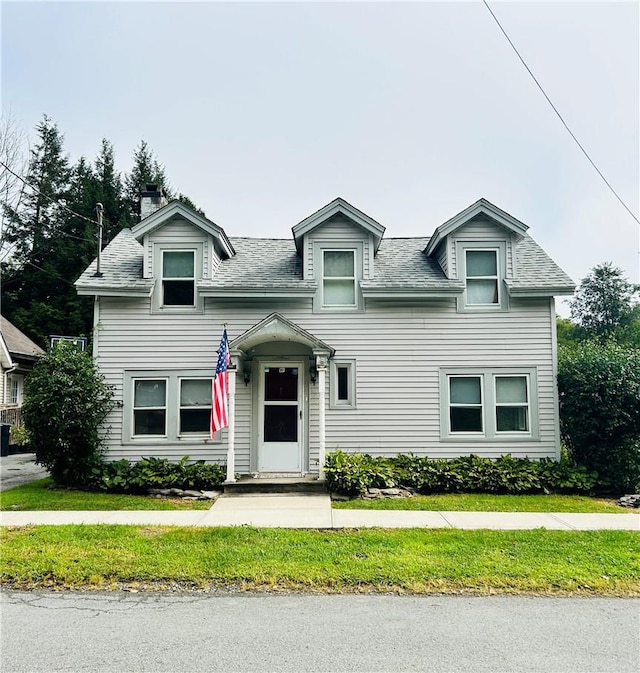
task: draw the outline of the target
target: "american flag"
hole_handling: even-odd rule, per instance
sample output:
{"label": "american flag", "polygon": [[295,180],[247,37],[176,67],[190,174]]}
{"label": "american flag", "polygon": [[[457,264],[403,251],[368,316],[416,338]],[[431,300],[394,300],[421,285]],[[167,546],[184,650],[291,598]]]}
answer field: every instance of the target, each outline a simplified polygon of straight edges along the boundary
{"label": "american flag", "polygon": [[228,392],[228,366],[230,357],[228,345],[227,331],[225,327],[223,333],[218,351],[218,357],[215,375],[212,386],[211,438],[214,438],[216,432],[228,426],[227,398]]}

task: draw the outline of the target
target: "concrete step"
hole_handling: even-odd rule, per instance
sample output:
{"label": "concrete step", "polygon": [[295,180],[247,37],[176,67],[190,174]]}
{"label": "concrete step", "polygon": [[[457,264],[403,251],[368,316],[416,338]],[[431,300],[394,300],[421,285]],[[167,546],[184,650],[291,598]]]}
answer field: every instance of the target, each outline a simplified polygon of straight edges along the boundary
{"label": "concrete step", "polygon": [[311,494],[326,493],[325,482],[319,480],[315,477],[304,477],[271,478],[259,477],[261,478],[243,477],[236,482],[223,485],[225,495],[264,494],[264,495],[289,493],[302,494]]}

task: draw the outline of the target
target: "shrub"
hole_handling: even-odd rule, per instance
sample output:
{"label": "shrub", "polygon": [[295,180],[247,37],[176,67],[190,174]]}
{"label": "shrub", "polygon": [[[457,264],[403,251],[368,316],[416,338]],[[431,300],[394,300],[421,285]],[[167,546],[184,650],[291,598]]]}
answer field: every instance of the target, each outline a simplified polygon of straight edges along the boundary
{"label": "shrub", "polygon": [[102,460],[103,445],[100,425],[114,405],[112,391],[98,372],[89,354],[78,351],[71,343],[59,342],[54,348],[36,363],[30,375],[25,382],[25,398],[22,411],[24,424],[29,436],[30,446],[36,455],[36,462],[46,467],[56,483],[66,486],[82,486]]}
{"label": "shrub", "polygon": [[401,454],[393,458],[372,458],[366,454],[347,454],[337,452],[327,457],[326,473],[329,490],[354,495],[362,494],[368,488],[376,486],[404,485],[424,494],[439,493],[476,492],[502,494],[552,493],[585,493],[591,491],[597,483],[597,474],[582,467],[573,465],[566,458],[559,461],[544,459],[538,461],[506,455],[494,460],[473,455],[464,456],[449,460],[420,457],[410,454]]}
{"label": "shrub", "polygon": [[326,476],[327,485],[330,491],[339,492],[351,495],[359,495],[374,487],[381,488],[392,487],[397,484],[394,467],[390,460],[385,458],[375,458],[367,454],[349,454],[338,450],[327,456],[324,469]]}
{"label": "shrub", "polygon": [[106,463],[94,468],[92,478],[92,487],[110,492],[131,493],[147,493],[150,488],[175,488],[201,490],[208,490],[220,485],[226,478],[226,467],[218,464],[207,464],[201,460],[188,465],[189,456],[185,456],[176,464],[167,460],[153,457],[145,458],[133,464],[126,460],[122,460]]}
{"label": "shrub", "polygon": [[571,456],[575,462],[599,473],[602,483],[617,491],[634,490],[640,483],[640,350],[622,347],[614,343],[587,342],[559,349],[558,384],[560,399],[560,422],[562,435]]}

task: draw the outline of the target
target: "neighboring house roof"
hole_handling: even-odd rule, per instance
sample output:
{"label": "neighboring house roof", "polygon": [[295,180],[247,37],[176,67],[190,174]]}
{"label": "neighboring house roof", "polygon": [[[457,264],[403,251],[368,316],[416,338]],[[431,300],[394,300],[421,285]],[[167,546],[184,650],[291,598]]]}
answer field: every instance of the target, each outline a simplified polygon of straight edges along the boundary
{"label": "neighboring house roof", "polygon": [[256,293],[262,296],[268,291],[281,290],[296,293],[313,294],[317,288],[317,284],[313,281],[302,280],[302,262],[296,251],[294,241],[289,239],[233,238],[231,240],[236,253],[233,257],[221,262],[212,280],[207,279],[198,282],[198,287],[204,296],[221,296],[240,293],[246,296]]}
{"label": "neighboring house roof", "polygon": [[45,354],[45,351],[22,332],[3,316],[0,315],[0,330],[2,338],[7,350],[12,357],[25,357],[30,359],[39,357]]}
{"label": "neighboring house roof", "polygon": [[304,234],[308,233],[328,220],[336,215],[341,214],[345,216],[355,224],[373,235],[375,243],[375,250],[378,250],[380,244],[385,231],[385,227],[372,218],[353,206],[345,200],[340,197],[338,197],[294,226],[292,230],[297,250],[300,252]]}
{"label": "neighboring house roof", "polygon": [[449,235],[468,222],[479,215],[485,215],[504,228],[513,233],[518,237],[524,236],[528,230],[528,226],[523,223],[485,199],[483,197],[441,225],[437,227],[429,241],[425,251],[429,256],[433,253],[441,242]]}
{"label": "neighboring house roof", "polygon": [[142,279],[143,259],[143,248],[133,235],[131,229],[122,229],[101,253],[101,276],[96,276],[97,263],[95,259],[78,279],[75,284],[79,294],[99,294],[106,290],[111,294],[127,296],[149,296],[154,286],[154,279]]}
{"label": "neighboring house roof", "polygon": [[194,211],[180,201],[175,200],[151,214],[133,227],[132,232],[136,239],[140,240],[147,234],[164,225],[170,218],[180,217],[213,236],[224,256],[231,257],[234,253],[234,249],[226,234],[222,228],[207,218]]}

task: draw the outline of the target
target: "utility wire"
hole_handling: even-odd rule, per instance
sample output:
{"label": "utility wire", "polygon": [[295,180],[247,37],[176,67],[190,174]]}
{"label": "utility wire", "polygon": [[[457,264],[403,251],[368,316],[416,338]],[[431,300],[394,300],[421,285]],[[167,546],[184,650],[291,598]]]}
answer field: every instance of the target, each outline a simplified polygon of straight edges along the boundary
{"label": "utility wire", "polygon": [[[53,197],[44,194],[40,191],[24,177],[16,173],[10,168],[4,162],[0,161],[0,165],[15,177],[22,181],[27,186],[34,190],[38,195],[51,201],[55,201]],[[98,225],[97,221],[80,214],[72,210],[64,204],[60,203],[59,204],[62,208],[71,214],[90,223]]]}
{"label": "utility wire", "polygon": [[640,224],[638,217],[633,213],[606,178],[589,155],[570,128],[536,77],[523,58],[494,13],[486,0],[482,1],[523,65],[542,93],[551,107],[582,152],[604,182],[613,194],[635,221]]}

